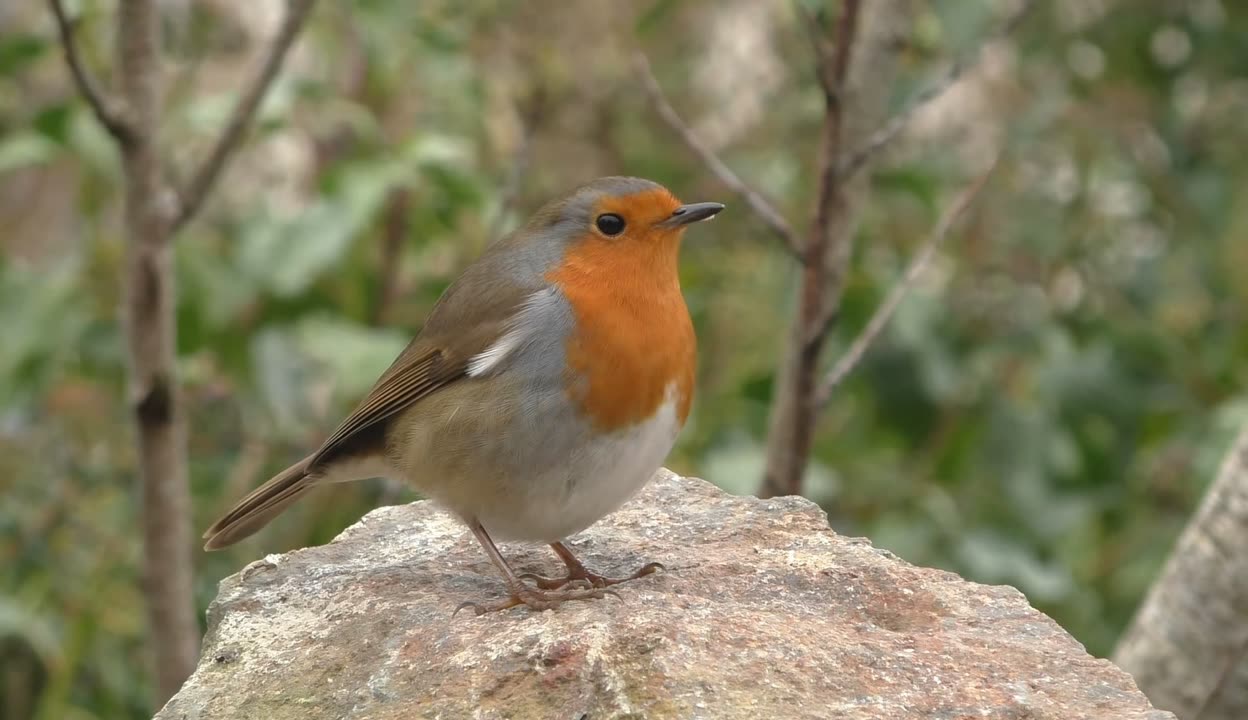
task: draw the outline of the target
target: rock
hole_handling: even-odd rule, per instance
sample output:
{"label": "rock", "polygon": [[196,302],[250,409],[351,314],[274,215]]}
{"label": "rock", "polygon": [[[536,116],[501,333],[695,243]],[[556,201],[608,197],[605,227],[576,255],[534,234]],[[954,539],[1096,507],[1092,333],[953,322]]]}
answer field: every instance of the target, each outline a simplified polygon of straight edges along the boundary
{"label": "rock", "polygon": [[[426,502],[374,510],[328,545],[267,557],[224,580],[208,614],[208,632],[197,672],[157,716],[158,720],[480,718],[599,720],[609,718],[986,718],[1027,720],[1096,718],[1165,720],[1173,715],[1153,709],[1128,676],[1108,662],[1090,657],[1078,643],[1012,588],[975,585],[947,572],[914,567],[862,540],[835,535],[817,506],[799,497],[767,500],[729,496],[706,482],[664,472],[624,508],[571,541],[590,568],[622,575],[651,560],[663,561],[668,570],[618,587],[620,598],[580,601],[537,614],[522,607],[482,617],[452,612],[460,602],[500,596],[503,584],[464,526]],[[515,567],[552,574],[563,567],[545,547],[503,546]]]}

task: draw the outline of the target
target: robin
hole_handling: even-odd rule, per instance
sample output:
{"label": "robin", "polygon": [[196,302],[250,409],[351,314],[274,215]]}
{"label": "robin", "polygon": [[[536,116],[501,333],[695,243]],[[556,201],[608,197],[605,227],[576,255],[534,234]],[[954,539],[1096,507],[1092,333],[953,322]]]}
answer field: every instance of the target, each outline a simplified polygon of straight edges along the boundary
{"label": "robin", "polygon": [[[525,226],[495,243],[444,292],[420,332],[320,448],[250,493],[205,532],[206,550],[221,549],[249,536],[317,485],[383,476],[401,478],[463,520],[505,580],[508,598],[488,603],[464,603],[480,614],[523,604],[535,610],[552,608],[567,600],[602,597],[606,587],[654,572],[660,565],[651,562],[625,578],[604,577],[586,568],[562,541],[615,510],[642,487],[662,465],[689,413],[694,382],[697,343],[678,280],[678,249],[686,226],[715,216],[724,206],[718,203],[681,204],[666,188],[642,178],[601,177],[540,209]],[[496,547],[494,539],[548,543],[567,567],[567,577],[518,576]]]}

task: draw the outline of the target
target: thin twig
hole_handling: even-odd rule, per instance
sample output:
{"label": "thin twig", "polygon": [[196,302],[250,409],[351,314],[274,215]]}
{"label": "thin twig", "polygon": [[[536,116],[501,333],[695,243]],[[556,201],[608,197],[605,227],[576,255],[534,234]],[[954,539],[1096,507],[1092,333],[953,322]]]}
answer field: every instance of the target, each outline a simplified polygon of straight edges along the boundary
{"label": "thin twig", "polygon": [[[803,367],[809,371],[809,380],[813,385],[815,368],[814,363],[835,316],[835,309],[839,306],[840,282],[844,275],[849,253],[832,247],[833,243],[847,244],[851,238],[832,238],[835,219],[844,212],[842,179],[835,170],[843,153],[844,99],[850,63],[858,26],[860,0],[845,0],[835,30],[835,44],[830,58],[819,34],[811,34],[817,74],[825,101],[825,114],[817,159],[817,191],[807,243],[804,248],[804,267],[799,311],[801,315]],[[828,256],[829,251],[836,253],[830,267]],[[830,277],[837,286],[833,288],[828,281]]]}
{"label": "thin twig", "polygon": [[637,51],[633,60],[644,89],[661,117],[681,138],[686,145],[724,185],[741,197],[771,232],[779,238],[790,253],[799,258],[803,256],[795,234],[789,224],[772,203],[757,191],[750,187],[717,156],[684,122],[664,94],[644,53]]}
{"label": "thin twig", "polygon": [[[858,25],[859,3],[854,0],[844,0],[842,11],[842,15],[837,25],[836,45],[832,59],[832,71],[830,77],[825,73],[825,90],[835,97],[843,91],[848,74],[851,56]],[[825,54],[820,46],[815,48],[819,59],[826,61]]]}
{"label": "thin twig", "polygon": [[487,237],[490,243],[500,238],[503,232],[508,214],[512,211],[519,198],[524,178],[528,171],[533,139],[544,117],[547,101],[547,95],[544,88],[539,87],[529,99],[520,103],[519,111],[520,121],[520,137],[500,193],[500,201],[490,225]]}
{"label": "thin twig", "polygon": [[815,162],[816,190],[806,242],[802,250],[803,262],[797,308],[784,367],[779,373],[762,492],[764,496],[800,494],[804,470],[812,449],[817,407],[811,402],[816,388],[819,356],[830,324],[827,308],[839,305],[848,253],[842,252],[849,241],[846,222],[838,223],[847,211],[845,196],[835,169],[842,150],[846,108],[844,93],[858,31],[861,0],[844,0],[835,28],[835,46],[826,49],[821,39],[814,46],[817,74],[825,100],[825,110]]}
{"label": "thin twig", "polygon": [[503,234],[507,219],[519,198],[521,186],[529,165],[532,140],[532,133],[526,127],[513,154],[512,160],[501,189],[499,204],[490,223],[486,241],[492,242],[500,238]]}
{"label": "thin twig", "polygon": [[821,20],[818,13],[799,0],[794,0],[795,11],[802,16],[804,20],[802,24],[807,34],[813,53],[815,77],[819,87],[825,89],[830,86],[831,81],[827,76],[827,59],[829,55],[826,48],[824,24]]}
{"label": "thin twig", "polygon": [[912,259],[902,277],[891,290],[845,353],[826,374],[820,383],[814,397],[815,406],[821,409],[827,405],[835,389],[857,365],[896,311],[901,302],[927,267],[954,224],[974,200],[998,164],[999,156],[989,168],[958,195],[942,216],[919,250]]}
{"label": "thin twig", "polygon": [[1034,5],[1034,0],[1023,0],[1019,9],[1004,21],[978,45],[970,56],[955,60],[932,84],[915,95],[900,112],[895,115],[870,136],[862,146],[846,156],[837,169],[838,174],[843,180],[851,177],[863,167],[871,158],[899,136],[918,111],[943,95],[983,59],[985,47],[994,42],[1011,34],[1018,26]]}
{"label": "thin twig", "polygon": [[88,104],[99,122],[123,147],[129,145],[133,138],[133,127],[127,117],[127,111],[124,104],[117,99],[108,97],[101,91],[82,61],[74,35],[76,21],[70,19],[63,4],[63,0],[49,0],[49,6],[55,18],[66,63],[79,92]]}
{"label": "thin twig", "polygon": [[316,0],[286,0],[286,11],[277,35],[270,44],[267,54],[260,69],[247,86],[226,125],[203,164],[195,172],[189,185],[181,195],[178,210],[172,222],[172,231],[175,232],[195,215],[218,178],[233,150],[238,146],[268,89],[278,74],[290,49],[299,33]]}
{"label": "thin twig", "polygon": [[380,279],[378,285],[377,300],[369,323],[376,327],[383,327],[389,322],[393,307],[400,298],[399,272],[402,264],[400,260],[403,246],[409,235],[409,224],[410,191],[407,187],[399,186],[390,191],[384,215],[379,269]]}

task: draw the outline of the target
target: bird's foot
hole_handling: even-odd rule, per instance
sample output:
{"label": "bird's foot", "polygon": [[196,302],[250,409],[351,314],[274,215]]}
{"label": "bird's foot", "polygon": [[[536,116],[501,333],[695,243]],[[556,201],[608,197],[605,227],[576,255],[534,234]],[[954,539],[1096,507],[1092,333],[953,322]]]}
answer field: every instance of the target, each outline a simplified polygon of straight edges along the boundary
{"label": "bird's foot", "polygon": [[453,615],[464,609],[470,609],[478,616],[523,605],[534,611],[554,609],[566,601],[603,598],[609,594],[619,598],[618,593],[598,587],[558,589],[542,588],[533,588],[523,585],[513,590],[509,597],[494,601],[483,603],[469,601],[459,604]]}
{"label": "bird's foot", "polygon": [[637,579],[666,568],[660,563],[652,562],[643,566],[632,574],[626,577],[613,577],[603,576],[584,568],[570,570],[567,576],[560,578],[551,578],[532,573],[524,573],[518,577],[533,581],[536,586],[543,590],[557,590],[577,583],[586,585],[591,588],[600,589]]}

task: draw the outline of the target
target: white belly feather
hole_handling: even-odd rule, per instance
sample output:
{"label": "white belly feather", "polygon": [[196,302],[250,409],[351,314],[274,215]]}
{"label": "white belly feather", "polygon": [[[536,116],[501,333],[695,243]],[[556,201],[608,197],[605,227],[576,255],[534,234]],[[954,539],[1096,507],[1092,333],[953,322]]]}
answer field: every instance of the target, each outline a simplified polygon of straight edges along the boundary
{"label": "white belly feather", "polygon": [[653,416],[628,428],[592,440],[561,465],[529,480],[527,497],[520,503],[479,519],[495,539],[553,542],[583,530],[619,507],[645,485],[660,467],[673,446],[681,426],[677,413],[678,393],[674,384],[667,388],[664,401]]}

